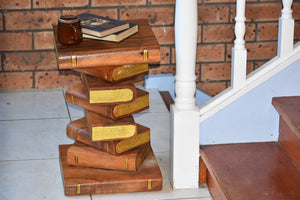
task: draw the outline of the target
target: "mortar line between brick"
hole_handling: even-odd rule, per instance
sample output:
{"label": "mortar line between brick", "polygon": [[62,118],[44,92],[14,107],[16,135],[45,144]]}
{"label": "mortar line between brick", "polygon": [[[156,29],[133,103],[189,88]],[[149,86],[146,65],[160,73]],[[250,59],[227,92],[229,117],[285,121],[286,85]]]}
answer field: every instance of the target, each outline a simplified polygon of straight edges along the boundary
{"label": "mortar line between brick", "polygon": [[228,18],[229,16],[228,21],[228,22],[232,21],[230,20],[232,16],[232,11],[231,13],[232,9],[232,5],[229,5],[229,12],[228,10],[229,13]]}
{"label": "mortar line between brick", "polygon": [[2,29],[4,29],[0,31],[2,32],[6,32],[6,26],[5,19],[6,15],[5,17],[5,11],[2,12],[1,10],[2,14]]}
{"label": "mortar line between brick", "polygon": [[227,51],[228,47],[227,49],[227,43],[225,43],[224,47],[225,46],[224,52],[225,56],[224,54],[225,62],[228,62],[227,54],[228,56]]}
{"label": "mortar line between brick", "polygon": [[120,8],[117,8],[117,19],[120,20]]}
{"label": "mortar line between brick", "polygon": [[0,60],[1,64],[1,72],[4,72],[4,53],[1,52],[1,62]]}
{"label": "mortar line between brick", "polygon": [[167,47],[169,47],[169,55],[170,53],[169,61],[168,65],[171,65],[172,64],[173,56],[172,49],[173,47],[171,45]]}
{"label": "mortar line between brick", "polygon": [[[204,35],[203,37],[204,33],[204,24],[201,24],[201,37],[200,44],[203,44],[203,39]],[[198,43],[197,44],[198,46]]]}
{"label": "mortar line between brick", "polygon": [[255,34],[255,41],[258,42],[257,37],[258,39],[258,31],[259,33],[258,28],[258,23],[255,23],[255,31],[256,29]]}
{"label": "mortar line between brick", "polygon": [[31,43],[32,47],[32,51],[35,51],[34,42],[34,36],[35,38],[34,34],[35,35],[34,33],[36,32],[31,31],[31,39],[32,39]]}
{"label": "mortar line between brick", "polygon": [[199,63],[200,67],[199,68],[199,81],[195,82],[197,83],[195,84],[203,82],[202,79],[202,63]]}
{"label": "mortar line between brick", "polygon": [[35,89],[35,71],[33,71],[32,74],[32,88]]}

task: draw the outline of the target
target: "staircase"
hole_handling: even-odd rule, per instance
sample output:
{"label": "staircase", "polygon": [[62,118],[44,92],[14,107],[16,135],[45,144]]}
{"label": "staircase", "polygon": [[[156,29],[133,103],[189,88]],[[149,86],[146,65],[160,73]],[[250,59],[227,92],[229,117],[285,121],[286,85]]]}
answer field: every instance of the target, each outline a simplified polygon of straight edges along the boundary
{"label": "staircase", "polygon": [[[292,14],[293,0],[282,0],[282,9],[278,24],[278,36],[277,55],[253,72],[247,75],[247,51],[244,38],[246,28],[245,17],[246,0],[236,0],[235,29],[235,38],[231,61],[231,84],[228,88],[199,106],[195,104],[196,79],[195,72],[195,67],[197,44],[197,1],[176,0],[175,21],[175,47],[176,57],[175,98],[170,110],[171,121],[170,150],[170,179],[172,187],[176,189],[197,188],[199,183],[208,180],[208,184],[215,199],[300,199],[299,158],[299,133],[295,136],[295,129],[299,130],[299,113],[287,110],[283,103],[279,103],[278,99],[274,99],[274,105],[277,109],[282,108],[289,117],[283,117],[281,110],[280,135],[279,137],[279,118],[277,112],[271,104],[272,98],[280,96],[300,96],[300,81],[299,77],[300,71],[300,42],[294,44],[294,37],[295,21]],[[199,162],[199,143],[202,150],[200,154],[204,162]],[[207,169],[209,173],[205,176]],[[198,183],[198,176],[201,180]],[[293,101],[289,99],[285,101]]]}
{"label": "staircase", "polygon": [[235,144],[205,145],[201,145],[200,174],[206,174],[206,177],[200,177],[200,183],[206,182],[212,195],[215,200],[221,199],[222,200],[257,200],[261,199],[280,200],[295,200],[300,199],[300,106],[300,96],[294,97],[277,97],[273,98],[272,103],[280,115],[279,134],[279,138],[278,142],[244,143]]}

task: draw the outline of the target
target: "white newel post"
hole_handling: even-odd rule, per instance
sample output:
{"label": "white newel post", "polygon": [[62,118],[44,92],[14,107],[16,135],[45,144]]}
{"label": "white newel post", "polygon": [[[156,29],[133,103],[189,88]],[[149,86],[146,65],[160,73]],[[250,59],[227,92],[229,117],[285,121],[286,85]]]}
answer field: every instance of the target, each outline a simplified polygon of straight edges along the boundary
{"label": "white newel post", "polygon": [[236,13],[235,22],[236,20],[235,27],[235,34],[236,38],[234,42],[234,46],[232,50],[231,75],[231,86],[235,89],[241,88],[245,83],[246,79],[246,72],[247,56],[247,52],[245,46],[245,42],[244,38],[245,32],[245,1],[247,0],[236,0]]}
{"label": "white newel post", "polygon": [[176,60],[175,93],[176,93],[175,104],[171,106],[171,125],[170,158],[170,179],[173,189],[179,189],[198,188],[199,160],[199,116],[199,110],[195,103],[195,98],[196,82],[195,70],[196,60],[197,38],[197,28],[198,24],[197,13],[197,0],[176,0],[175,21],[175,38]]}
{"label": "white newel post", "polygon": [[280,18],[279,19],[278,38],[278,56],[280,57],[288,55],[292,52],[293,48],[294,28],[294,20],[292,17],[292,12],[291,8],[293,1],[294,0],[282,0],[283,5],[282,14]]}

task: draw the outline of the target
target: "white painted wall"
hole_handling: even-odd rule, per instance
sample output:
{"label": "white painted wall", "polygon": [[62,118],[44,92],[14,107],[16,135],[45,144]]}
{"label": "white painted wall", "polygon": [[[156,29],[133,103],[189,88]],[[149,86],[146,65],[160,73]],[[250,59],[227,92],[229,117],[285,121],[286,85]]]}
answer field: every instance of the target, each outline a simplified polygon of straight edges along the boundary
{"label": "white painted wall", "polygon": [[278,140],[278,135],[279,117],[276,111],[271,104],[273,97],[284,96],[300,96],[300,60],[298,60],[262,84],[255,88],[226,107],[211,117],[202,122],[200,126],[200,144],[210,144],[233,143],[253,142],[276,141]]}

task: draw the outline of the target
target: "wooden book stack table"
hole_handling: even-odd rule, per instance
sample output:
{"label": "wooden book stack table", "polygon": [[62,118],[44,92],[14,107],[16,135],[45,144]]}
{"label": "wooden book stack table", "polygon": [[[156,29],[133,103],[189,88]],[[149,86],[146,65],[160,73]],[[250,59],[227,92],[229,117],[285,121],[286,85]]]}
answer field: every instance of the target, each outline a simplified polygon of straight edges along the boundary
{"label": "wooden book stack table", "polygon": [[71,122],[67,125],[67,135],[75,140],[75,144],[67,145],[59,145],[61,168],[65,195],[103,194],[162,190],[162,176],[150,143],[150,129],[135,122],[132,114],[140,112],[149,108],[149,93],[137,88],[131,81],[148,73],[148,63],[160,61],[160,48],[147,20],[132,20],[131,22],[139,24],[139,32],[125,40],[119,43],[85,39],[80,44],[73,46],[64,46],[57,42],[57,26],[53,27],[57,57],[59,69],[72,69],[81,73],[82,84],[70,86],[66,91],[66,101],[84,108],[85,117]]}

